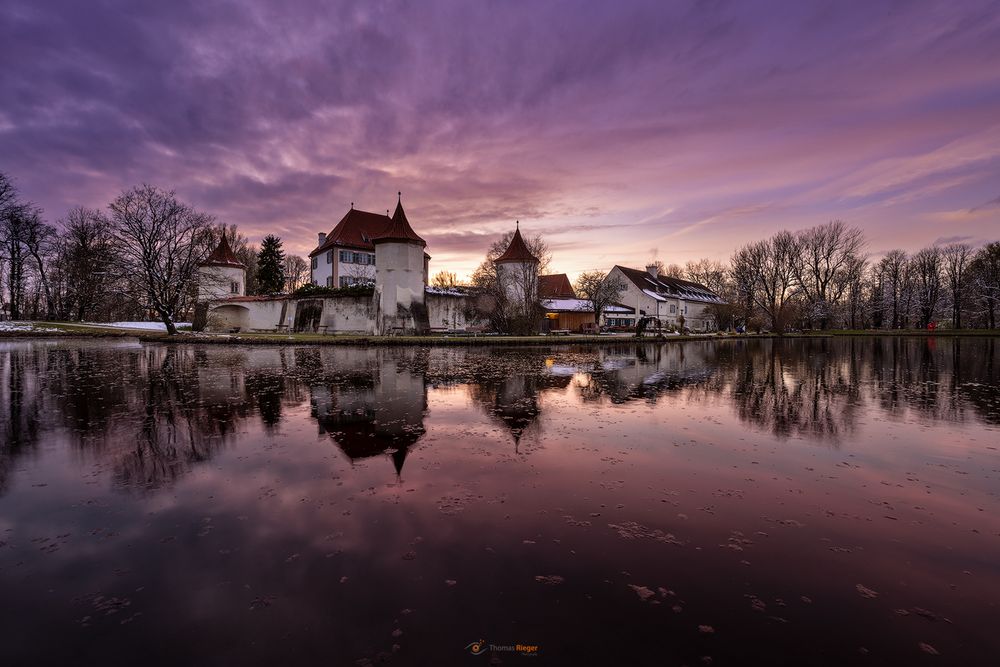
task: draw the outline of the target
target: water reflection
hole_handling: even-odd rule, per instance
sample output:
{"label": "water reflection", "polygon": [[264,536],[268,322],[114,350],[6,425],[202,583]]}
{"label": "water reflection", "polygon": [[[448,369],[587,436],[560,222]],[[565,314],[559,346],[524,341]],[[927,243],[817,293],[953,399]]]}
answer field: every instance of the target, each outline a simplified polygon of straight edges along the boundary
{"label": "water reflection", "polygon": [[[4,656],[11,664],[62,663],[84,654],[114,664],[142,655],[151,664],[376,664],[460,664],[472,639],[539,643],[554,664],[724,664],[851,664],[861,654],[886,664],[908,664],[926,642],[951,663],[977,664],[1000,649],[989,622],[1000,589],[996,427],[1000,422],[1000,381],[995,339],[846,339],[703,341],[680,344],[543,349],[163,346],[114,341],[0,343],[0,582]],[[47,627],[59,641],[38,646],[36,628]]]}
{"label": "water reflection", "polygon": [[[312,416],[318,423],[319,433],[328,433],[351,462],[384,454],[390,457],[397,474],[401,474],[408,451],[418,442],[425,432],[423,422],[427,407],[427,391],[423,369],[426,363],[427,351],[415,349],[402,350],[392,356],[382,349],[362,351],[349,348],[318,348],[304,353],[296,358],[308,372]],[[334,369],[337,375],[329,376],[323,369]]]}
{"label": "water reflection", "polygon": [[670,400],[690,404],[726,402],[744,423],[782,437],[796,436],[835,444],[853,435],[864,411],[874,407],[887,419],[921,418],[928,421],[977,419],[990,424],[1000,423],[995,388],[1000,382],[996,339],[890,338],[712,341],[637,347],[630,345],[584,350],[569,347],[553,351],[476,349],[328,348],[258,348],[147,346],[131,343],[4,343],[0,349],[0,494],[7,489],[16,459],[36,451],[41,435],[51,428],[65,428],[73,445],[89,456],[111,461],[118,485],[151,490],[167,485],[229,443],[248,420],[258,420],[268,430],[280,428],[284,411],[307,403],[318,428],[352,461],[386,454],[399,474],[409,451],[424,436],[428,386],[443,383],[463,387],[474,404],[509,432],[517,452],[521,438],[540,427],[544,393],[573,391],[583,402],[621,404]]}

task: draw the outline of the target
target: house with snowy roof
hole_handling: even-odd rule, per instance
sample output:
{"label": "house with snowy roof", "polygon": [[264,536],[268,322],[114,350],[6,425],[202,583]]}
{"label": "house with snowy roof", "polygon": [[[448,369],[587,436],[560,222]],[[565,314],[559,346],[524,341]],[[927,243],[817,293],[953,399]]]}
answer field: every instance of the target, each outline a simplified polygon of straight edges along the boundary
{"label": "house with snowy roof", "polygon": [[626,286],[618,301],[624,306],[634,308],[636,319],[643,317],[653,317],[663,325],[683,326],[694,331],[710,331],[716,328],[713,306],[726,303],[721,297],[704,285],[659,274],[656,264],[649,264],[644,271],[616,265],[608,274],[609,279],[617,278]]}

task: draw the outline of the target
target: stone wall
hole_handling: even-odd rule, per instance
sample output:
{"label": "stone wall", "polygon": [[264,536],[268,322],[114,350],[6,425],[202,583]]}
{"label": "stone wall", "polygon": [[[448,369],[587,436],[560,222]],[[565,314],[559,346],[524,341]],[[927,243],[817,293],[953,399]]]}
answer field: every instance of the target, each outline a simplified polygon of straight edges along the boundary
{"label": "stone wall", "polygon": [[[368,296],[338,296],[332,297],[275,298],[257,298],[250,300],[227,300],[212,302],[209,306],[204,330],[210,332],[225,332],[238,328],[243,332],[258,331],[277,331],[279,323],[288,326],[283,330],[334,333],[374,334],[376,327],[376,311],[375,298]],[[458,293],[443,293],[427,292],[424,304],[415,304],[426,308],[426,315],[431,331],[463,330],[475,324],[466,318],[472,307],[472,298]]]}

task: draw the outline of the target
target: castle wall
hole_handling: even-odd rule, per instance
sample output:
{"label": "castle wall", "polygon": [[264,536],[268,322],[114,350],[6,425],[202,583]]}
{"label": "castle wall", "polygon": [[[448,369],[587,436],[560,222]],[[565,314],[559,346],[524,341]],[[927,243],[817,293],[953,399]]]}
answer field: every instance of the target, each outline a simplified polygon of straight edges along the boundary
{"label": "castle wall", "polygon": [[425,301],[427,309],[429,326],[431,331],[465,330],[474,323],[467,320],[466,313],[470,311],[472,304],[472,298],[467,296],[448,293],[436,293],[432,291],[428,291],[425,296]]}
{"label": "castle wall", "polygon": [[352,333],[369,334],[373,332],[375,319],[374,304],[372,297],[353,296],[349,297],[323,298],[323,313],[320,321],[321,325],[325,325],[327,333]]}
{"label": "castle wall", "polygon": [[[337,297],[313,297],[297,299],[265,298],[243,301],[222,301],[210,303],[205,330],[211,332],[226,332],[238,327],[241,332],[260,331],[278,331],[278,324],[286,324],[284,331],[293,331],[299,323],[297,317],[300,306],[321,304],[315,320],[309,318],[307,330],[312,331],[312,322],[316,323],[316,331],[334,334],[371,334],[375,332],[376,316],[374,298],[365,296],[341,296]],[[424,297],[430,331],[464,330],[476,324],[465,316],[473,309],[472,297],[452,291],[439,292],[429,291]]]}

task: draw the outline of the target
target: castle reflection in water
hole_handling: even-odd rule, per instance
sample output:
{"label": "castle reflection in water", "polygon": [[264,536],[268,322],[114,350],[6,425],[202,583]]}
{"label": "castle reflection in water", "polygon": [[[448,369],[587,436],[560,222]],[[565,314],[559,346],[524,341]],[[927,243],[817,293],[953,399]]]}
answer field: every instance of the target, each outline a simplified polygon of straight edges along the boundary
{"label": "castle reflection in water", "polygon": [[769,431],[779,438],[798,436],[835,446],[852,432],[859,410],[877,408],[886,419],[962,420],[973,418],[997,424],[996,398],[990,388],[1000,384],[996,339],[886,338],[712,341],[589,348],[446,348],[262,347],[155,345],[114,341],[17,341],[0,343],[0,495],[6,489],[21,457],[31,457],[52,432],[69,439],[81,460],[112,467],[117,485],[139,491],[163,487],[235,441],[248,428],[278,429],[290,411],[307,410],[318,429],[351,461],[384,456],[400,476],[409,453],[422,442],[428,410],[428,392],[441,388],[459,389],[509,436],[497,445],[521,454],[522,439],[541,432],[547,397],[565,396],[572,401],[557,408],[585,410],[588,403],[673,402],[729,404],[746,426]]}

